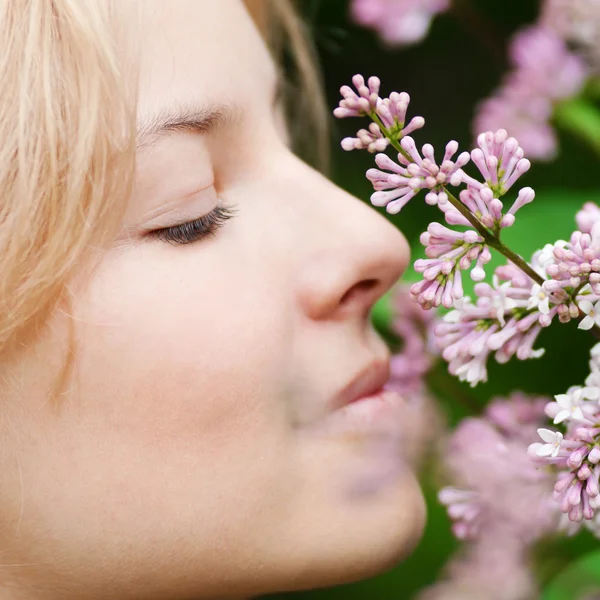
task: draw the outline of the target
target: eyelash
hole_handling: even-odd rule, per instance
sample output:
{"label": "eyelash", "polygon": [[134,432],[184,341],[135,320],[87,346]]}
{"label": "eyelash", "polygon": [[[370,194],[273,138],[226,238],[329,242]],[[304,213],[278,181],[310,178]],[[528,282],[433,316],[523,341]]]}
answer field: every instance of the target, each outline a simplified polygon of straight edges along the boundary
{"label": "eyelash", "polygon": [[162,241],[175,245],[184,245],[193,243],[203,238],[215,235],[217,230],[221,228],[226,222],[236,214],[235,210],[225,207],[218,206],[210,212],[196,220],[167,228],[151,231],[151,235]]}

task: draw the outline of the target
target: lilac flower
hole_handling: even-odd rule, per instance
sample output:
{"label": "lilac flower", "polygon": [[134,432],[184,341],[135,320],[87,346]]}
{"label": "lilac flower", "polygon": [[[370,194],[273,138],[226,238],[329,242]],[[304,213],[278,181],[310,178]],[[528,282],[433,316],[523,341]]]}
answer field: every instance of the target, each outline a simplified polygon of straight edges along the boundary
{"label": "lilac flower", "polygon": [[581,310],[586,316],[579,325],[579,329],[589,329],[600,322],[598,314],[600,295],[600,241],[598,224],[593,222],[594,209],[588,204],[578,215],[578,219],[583,229],[591,232],[574,231],[569,241],[560,240],[551,247],[552,253],[545,263],[547,275],[553,279],[544,283],[545,290],[552,293],[555,300],[565,305],[560,308],[560,322],[567,322],[572,318],[578,318]]}
{"label": "lilac flower", "polygon": [[590,359],[589,363],[591,374],[587,377],[585,382],[587,386],[600,388],[600,342],[591,349],[590,354]]}
{"label": "lilac flower", "polygon": [[524,157],[524,152],[515,138],[508,137],[506,130],[500,129],[495,132],[489,131],[479,135],[477,141],[478,147],[471,152],[471,159],[485,181],[481,182],[465,173],[461,168],[456,175],[467,185],[467,189],[460,192],[460,199],[482,224],[491,229],[498,229],[512,226],[515,221],[515,214],[521,207],[533,201],[535,194],[531,188],[525,187],[520,190],[516,199],[508,211],[503,213],[504,204],[499,198],[506,194],[519,178],[530,169],[531,162]]}
{"label": "lilac flower", "polygon": [[[471,152],[471,158],[484,178],[485,184],[498,196],[504,195],[517,180],[522,175],[529,170],[531,165],[530,161],[524,158],[524,152],[515,137],[509,137],[505,129],[498,129],[495,133],[491,131],[480,134],[477,138],[478,147]],[[465,176],[464,181],[480,190],[484,185],[473,179]]]}
{"label": "lilac flower", "polygon": [[583,420],[584,418],[581,408],[569,395],[565,394],[555,395],[556,403],[560,409],[555,416],[553,422],[557,424],[567,419],[574,419]]}
{"label": "lilac flower", "polygon": [[528,310],[535,309],[539,310],[542,314],[548,314],[550,311],[549,301],[550,303],[550,295],[543,286],[536,283],[534,283],[531,290],[531,295],[527,307]]}
{"label": "lilac flower", "polygon": [[441,489],[438,495],[438,501],[447,508],[449,517],[453,520],[452,530],[456,538],[460,540],[466,540],[475,539],[479,534],[484,506],[479,493],[468,490],[463,490],[451,486]]}
{"label": "lilac flower", "polygon": [[584,300],[579,303],[579,308],[586,316],[578,325],[579,329],[587,330],[591,329],[595,325],[600,327],[600,300],[593,304],[590,301]]}
{"label": "lilac flower", "polygon": [[546,429],[541,428],[537,430],[539,435],[545,443],[536,446],[535,452],[538,457],[544,457],[549,456],[556,457],[560,450],[563,439],[563,435],[559,432],[556,432]]}
{"label": "lilac flower", "polygon": [[[535,465],[553,465],[557,471],[557,479],[552,497],[563,514],[575,524],[584,522],[596,535],[600,535],[597,516],[600,508],[600,388],[592,386],[583,387],[577,386],[569,389],[566,394],[556,396],[556,402],[549,403],[545,409],[546,414],[554,419],[554,423],[563,423],[566,427],[566,433],[539,428],[538,432],[544,443],[534,443],[529,446],[528,453]],[[599,348],[595,346],[591,358],[591,364],[597,364]],[[572,525],[567,528],[572,533],[577,530],[577,526]]]}
{"label": "lilac flower", "polygon": [[349,137],[344,138],[341,143],[342,148],[348,151],[356,149],[367,149],[370,153],[383,152],[389,144],[389,140],[383,135],[379,126],[375,123],[370,123],[368,130],[360,129],[357,133],[355,138]]}
{"label": "lilac flower", "polygon": [[370,77],[366,85],[364,78],[358,74],[351,79],[357,91],[355,91],[348,86],[342,86],[339,91],[343,97],[338,106],[334,111],[334,115],[338,118],[357,117],[362,117],[371,114],[373,114],[380,100],[379,94],[380,84],[379,78],[375,77]]}
{"label": "lilac flower", "polygon": [[[518,432],[518,427],[509,435],[494,426],[485,415],[481,418],[470,418],[461,422],[443,449],[445,463],[449,470],[453,485],[440,490],[439,499],[447,507],[449,516],[453,522],[453,530],[459,539],[474,540],[486,535],[486,531],[500,524],[516,539],[528,544],[542,535],[557,524],[558,510],[553,510],[549,496],[553,480],[549,473],[537,469],[527,456],[527,437],[535,427],[541,425],[544,415],[543,408],[538,398],[531,398],[529,402],[528,420],[523,423],[523,431]],[[504,403],[504,410],[511,410],[512,398],[495,400],[497,409]],[[520,402],[527,402],[523,394],[513,396]]]}
{"label": "lilac flower", "polygon": [[600,209],[594,202],[586,202],[581,209],[576,215],[576,220],[578,228],[583,234],[591,234],[594,227],[600,220]]}
{"label": "lilac flower", "polygon": [[492,399],[485,410],[484,416],[486,420],[497,428],[507,439],[515,439],[527,444],[536,433],[537,429],[543,422],[543,418],[549,399],[544,396],[531,396],[522,392],[516,391],[507,398],[500,397]]}
{"label": "lilac flower", "polygon": [[410,122],[406,123],[406,116],[410,100],[409,94],[405,92],[392,92],[389,97],[381,100],[376,107],[376,113],[379,118],[386,129],[393,135],[395,139],[399,139],[414,132],[425,125],[425,121],[423,117],[419,116],[413,117]]}
{"label": "lilac flower", "polygon": [[[434,329],[443,358],[448,361],[450,373],[473,385],[487,380],[487,360],[493,352],[497,361],[503,363],[515,355],[521,360],[540,357],[543,353],[543,349],[534,350],[533,346],[541,330],[540,315],[536,311],[527,313],[532,281],[513,265],[506,265],[497,269],[493,287],[484,283],[476,284],[475,291],[478,297],[476,304],[466,302],[445,316]],[[421,288],[412,287],[413,294]]]}
{"label": "lilac flower", "polygon": [[525,600],[539,597],[534,577],[528,565],[530,563],[529,546],[511,536],[511,531],[504,528],[498,523],[493,528],[489,528],[481,538],[465,547],[460,549],[448,564],[444,578],[419,594],[418,600]]}
{"label": "lilac flower", "polygon": [[597,67],[600,56],[600,52],[597,41],[600,34],[600,4],[595,0],[545,0],[540,20],[543,25],[553,30],[564,39],[582,48],[586,59]]}
{"label": "lilac flower", "polygon": [[456,232],[438,223],[431,223],[427,231],[421,235],[421,243],[426,246],[425,254],[429,258],[416,260],[414,267],[417,272],[423,273],[424,277],[423,281],[412,286],[411,293],[418,303],[427,308],[443,304],[446,308],[450,308],[456,300],[460,300],[463,296],[462,279],[460,271],[470,268],[473,262],[477,260],[475,268],[479,268],[491,258],[483,243],[483,239],[474,231]]}
{"label": "lilac flower", "polygon": [[519,139],[529,156],[541,160],[550,160],[555,157],[557,146],[556,136],[549,123],[555,103],[575,95],[580,91],[588,74],[585,62],[578,56],[570,52],[562,39],[550,28],[537,25],[520,31],[513,37],[510,52],[513,69],[495,94],[480,104],[474,123],[474,130],[478,132],[502,126]]}
{"label": "lilac flower", "polygon": [[571,421],[578,420],[586,420],[591,419],[598,409],[597,403],[587,401],[592,400],[596,400],[600,399],[600,388],[590,386],[584,387],[578,386],[574,386],[568,389],[567,394],[560,394],[555,396],[555,401],[548,404],[545,409],[546,415],[553,419],[555,424],[567,420]]}
{"label": "lilac flower", "polygon": [[418,151],[414,141],[410,136],[402,137],[400,144],[407,156],[397,154],[398,164],[384,154],[377,154],[375,160],[379,169],[372,168],[367,171],[366,176],[373,184],[375,192],[371,197],[371,201],[375,206],[386,207],[387,213],[396,214],[422,189],[433,190],[426,197],[427,202],[431,204],[443,204],[447,202],[447,195],[440,189],[444,184],[452,182],[456,184],[460,183],[459,170],[469,161],[469,154],[465,152],[459,155],[456,161],[451,160],[458,150],[458,144],[452,140],[446,146],[445,153],[440,166],[436,162],[433,147],[429,144],[425,144],[422,148],[423,157]]}
{"label": "lilac flower", "polygon": [[555,529],[559,520],[559,512],[550,499],[552,476],[548,471],[538,470],[527,458],[525,450],[528,439],[543,422],[545,406],[549,399],[542,397],[531,397],[518,391],[507,398],[494,398],[482,418],[470,418],[462,421],[441,450],[453,484],[440,491],[439,499],[446,506],[456,537],[470,542],[448,566],[446,580],[429,588],[420,600],[480,598],[503,600],[522,600],[536,595],[532,575],[523,567],[534,543]]}
{"label": "lilac flower", "polygon": [[388,98],[381,98],[379,92],[381,83],[378,77],[370,77],[366,83],[363,76],[356,74],[352,79],[356,91],[345,85],[340,88],[340,92],[343,97],[338,106],[333,112],[337,118],[360,117],[368,116],[375,121],[366,129],[360,129],[355,138],[349,137],[343,139],[341,145],[344,150],[366,149],[370,152],[383,152],[392,140],[399,140],[425,125],[425,120],[419,116],[414,117],[406,124],[406,116],[411,97],[405,92],[400,93],[392,92]]}
{"label": "lilac flower", "polygon": [[390,45],[409,45],[421,41],[427,34],[431,21],[436,14],[447,10],[450,4],[449,0],[353,0],[351,7],[352,18],[358,23],[376,30],[384,42]]}

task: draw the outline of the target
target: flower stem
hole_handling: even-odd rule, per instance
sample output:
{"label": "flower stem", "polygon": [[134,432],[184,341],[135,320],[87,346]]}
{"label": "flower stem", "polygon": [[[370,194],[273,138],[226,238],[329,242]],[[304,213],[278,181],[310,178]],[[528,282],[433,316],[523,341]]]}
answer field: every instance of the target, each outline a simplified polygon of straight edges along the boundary
{"label": "flower stem", "polygon": [[499,238],[483,225],[469,210],[466,206],[445,188],[444,189],[452,205],[467,219],[484,239],[487,245],[493,248],[502,254],[509,260],[528,275],[530,278],[540,285],[543,283],[544,279],[537,273],[533,269],[526,261],[501,242]]}
{"label": "flower stem", "polygon": [[410,162],[412,162],[412,158],[410,156],[401,146],[398,139],[392,135],[388,129],[385,126],[375,111],[370,114],[371,119],[378,125],[384,136],[388,139],[390,143],[397,151],[401,155]]}

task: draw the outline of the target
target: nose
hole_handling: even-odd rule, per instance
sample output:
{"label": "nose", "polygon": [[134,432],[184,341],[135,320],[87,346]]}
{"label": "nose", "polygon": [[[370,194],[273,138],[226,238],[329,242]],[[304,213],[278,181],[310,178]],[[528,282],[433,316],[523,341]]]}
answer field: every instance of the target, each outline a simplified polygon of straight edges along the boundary
{"label": "nose", "polygon": [[311,184],[303,204],[310,207],[310,230],[305,233],[305,248],[303,264],[297,284],[299,301],[306,315],[313,320],[340,319],[355,315],[366,318],[375,303],[400,277],[405,270],[409,259],[409,247],[402,233],[373,208],[339,188],[315,171],[304,165],[310,172],[305,175],[304,181]]}

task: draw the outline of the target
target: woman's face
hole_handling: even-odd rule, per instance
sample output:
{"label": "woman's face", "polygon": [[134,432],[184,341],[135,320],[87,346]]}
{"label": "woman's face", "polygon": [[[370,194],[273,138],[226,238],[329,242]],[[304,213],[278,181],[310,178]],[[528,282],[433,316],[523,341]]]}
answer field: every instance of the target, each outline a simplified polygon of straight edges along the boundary
{"label": "woman's face", "polygon": [[[327,585],[367,577],[393,565],[410,550],[422,530],[423,508],[420,492],[396,445],[376,442],[395,440],[401,423],[377,423],[354,425],[338,406],[381,385],[387,368],[387,349],[370,324],[369,313],[375,301],[399,278],[408,261],[407,245],[401,234],[374,210],[338,188],[294,156],[287,146],[276,101],[277,71],[241,0],[145,0],[143,4],[142,71],[139,105],[140,141],[135,187],[120,236],[90,278],[71,283],[75,343],[74,372],[57,406],[46,398],[69,344],[69,317],[57,312],[39,344],[28,352],[15,376],[23,391],[3,420],[2,475],[3,563],[27,565],[2,570],[6,584],[37,587],[27,598],[143,599],[245,597],[277,590]],[[224,220],[214,235],[195,239],[200,217]],[[218,205],[234,214],[229,220],[213,211]],[[339,394],[361,374],[358,386]]]}

